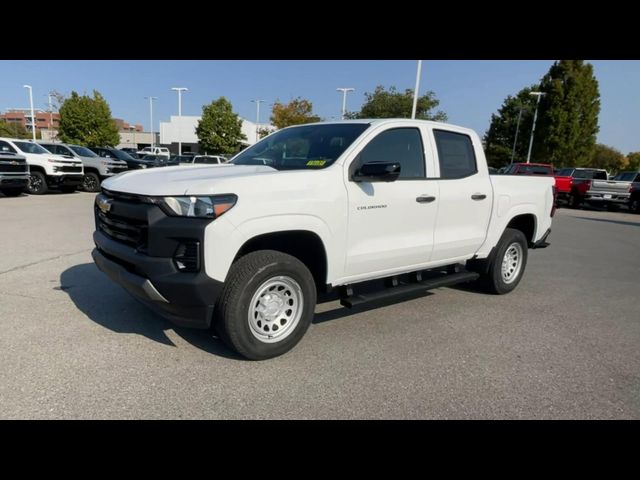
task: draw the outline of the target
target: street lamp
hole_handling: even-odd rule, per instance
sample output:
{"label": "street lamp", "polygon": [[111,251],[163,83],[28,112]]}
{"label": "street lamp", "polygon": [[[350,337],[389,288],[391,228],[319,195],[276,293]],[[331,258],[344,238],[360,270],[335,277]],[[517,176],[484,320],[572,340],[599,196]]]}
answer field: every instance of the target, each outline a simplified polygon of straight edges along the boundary
{"label": "street lamp", "polygon": [[172,87],[171,90],[179,92],[178,93],[178,118],[179,116],[178,125],[178,132],[179,148],[178,155],[181,155],[181,114],[181,100],[182,92],[184,91],[188,91],[188,89],[184,87]]}
{"label": "street lamp", "polygon": [[419,88],[421,74],[422,60],[418,60],[416,78],[416,83],[414,92],[414,96],[412,110],[412,119],[415,119],[417,107],[417,104]]}
{"label": "street lamp", "polygon": [[515,152],[519,131],[519,127],[522,115],[522,113],[525,108],[526,107],[522,106],[521,105],[517,122],[517,127],[514,142],[512,153],[511,162],[512,165],[514,161]]}
{"label": "street lamp", "polygon": [[259,100],[257,99],[255,100],[251,100],[252,103],[256,103],[257,112],[256,115],[256,143],[258,142],[259,138],[259,129],[260,109],[260,103],[264,103],[267,101],[263,100]]}
{"label": "street lamp", "polygon": [[153,100],[157,99],[159,97],[148,96],[150,97],[144,97],[144,98],[149,100],[150,110],[150,120],[151,140],[151,146],[153,149],[154,145],[154,141],[153,122]]}
{"label": "street lamp", "polygon": [[35,122],[34,108],[33,103],[32,86],[28,85],[24,85],[23,88],[25,88],[29,90],[30,107],[31,113],[31,120],[32,134],[34,143],[36,139]]}
{"label": "street lamp", "polygon": [[341,87],[343,88],[338,88],[335,90],[340,91],[343,93],[342,112],[342,119],[344,120],[346,112],[346,99],[347,93],[355,91],[355,89],[353,88],[347,88]]}
{"label": "street lamp", "polygon": [[530,159],[536,124],[538,108],[540,101],[541,97],[546,94],[543,92],[530,92],[530,95],[537,96],[536,108],[535,110],[532,128],[529,147],[528,152],[527,159],[527,163],[530,163]]}

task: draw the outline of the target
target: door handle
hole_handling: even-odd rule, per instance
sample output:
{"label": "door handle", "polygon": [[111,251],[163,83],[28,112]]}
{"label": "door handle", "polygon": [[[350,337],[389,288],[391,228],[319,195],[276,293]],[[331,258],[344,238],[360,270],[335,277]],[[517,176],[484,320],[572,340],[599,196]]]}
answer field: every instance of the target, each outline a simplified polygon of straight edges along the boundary
{"label": "door handle", "polygon": [[418,197],[417,196],[416,201],[419,203],[430,203],[436,200],[436,197],[434,196],[426,195],[422,195]]}
{"label": "door handle", "polygon": [[483,200],[487,198],[487,195],[485,194],[473,194],[471,197],[472,200],[477,200],[475,201],[482,200]]}

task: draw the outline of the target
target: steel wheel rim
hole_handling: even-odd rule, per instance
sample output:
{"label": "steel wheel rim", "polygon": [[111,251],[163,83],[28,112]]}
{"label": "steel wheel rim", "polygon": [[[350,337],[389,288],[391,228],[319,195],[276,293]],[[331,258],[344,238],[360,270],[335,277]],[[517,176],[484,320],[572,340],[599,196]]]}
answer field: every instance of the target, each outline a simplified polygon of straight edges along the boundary
{"label": "steel wheel rim", "polygon": [[37,192],[41,190],[42,188],[42,178],[38,176],[30,175],[29,180],[29,190],[33,192]]}
{"label": "steel wheel rim", "polygon": [[504,283],[509,284],[513,283],[518,277],[522,267],[523,257],[523,249],[520,243],[514,242],[508,246],[503,257],[501,272]]}
{"label": "steel wheel rim", "polygon": [[276,276],[265,281],[256,291],[249,305],[248,320],[251,333],[257,339],[264,343],[273,343],[281,341],[290,336],[299,322],[304,306],[303,294],[300,286],[297,281],[287,276]]}
{"label": "steel wheel rim", "polygon": [[93,191],[97,189],[98,184],[95,178],[95,177],[88,175],[84,177],[84,186],[85,190]]}

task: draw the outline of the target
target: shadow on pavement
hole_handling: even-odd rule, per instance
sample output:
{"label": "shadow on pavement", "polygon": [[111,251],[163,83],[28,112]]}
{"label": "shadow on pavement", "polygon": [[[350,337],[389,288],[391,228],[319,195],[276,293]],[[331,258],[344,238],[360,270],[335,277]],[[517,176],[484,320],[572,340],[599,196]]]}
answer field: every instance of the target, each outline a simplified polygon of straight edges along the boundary
{"label": "shadow on pavement", "polygon": [[633,222],[616,220],[586,217],[575,217],[573,218],[579,219],[599,222],[603,222],[624,225],[628,225],[633,226],[640,227],[640,221],[638,222]]}
{"label": "shadow on pavement", "polygon": [[166,334],[166,330],[172,330],[190,344],[206,352],[226,358],[243,359],[230,350],[210,331],[181,328],[162,318],[137,301],[122,288],[115,284],[92,263],[71,266],[61,274],[59,289],[67,293],[78,309],[94,322],[116,333],[137,334],[162,344],[172,346],[176,346]]}

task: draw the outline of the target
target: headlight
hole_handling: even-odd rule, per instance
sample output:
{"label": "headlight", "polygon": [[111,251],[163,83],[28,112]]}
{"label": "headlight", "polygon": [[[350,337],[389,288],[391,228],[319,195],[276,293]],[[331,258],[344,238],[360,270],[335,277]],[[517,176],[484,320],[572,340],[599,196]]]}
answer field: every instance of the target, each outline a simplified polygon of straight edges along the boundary
{"label": "headlight", "polygon": [[171,216],[177,216],[197,218],[207,218],[214,219],[220,216],[232,208],[237,203],[237,195],[230,195],[202,196],[189,196],[159,197],[152,198],[153,202],[159,205],[165,213]]}

